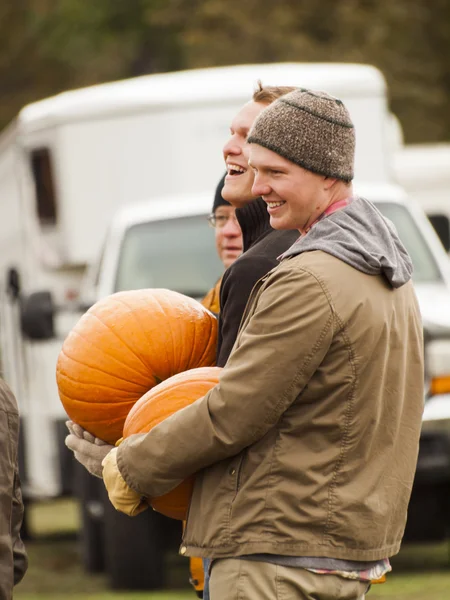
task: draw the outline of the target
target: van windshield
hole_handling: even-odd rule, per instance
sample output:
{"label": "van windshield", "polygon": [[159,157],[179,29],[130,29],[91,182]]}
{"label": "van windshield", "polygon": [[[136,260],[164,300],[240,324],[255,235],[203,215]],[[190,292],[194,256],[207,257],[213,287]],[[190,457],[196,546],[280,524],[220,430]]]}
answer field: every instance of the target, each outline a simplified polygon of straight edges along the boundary
{"label": "van windshield", "polygon": [[383,215],[393,222],[397,230],[399,236],[411,257],[414,266],[413,279],[415,283],[427,283],[440,281],[442,277],[437,264],[431,252],[429,247],[412,215],[406,207],[400,204],[394,203],[375,202],[377,207]]}
{"label": "van windshield", "polygon": [[206,215],[201,215],[141,223],[130,227],[125,234],[120,251],[120,256],[114,291],[119,291],[146,288],[167,288],[200,299],[205,295],[223,273],[223,267],[217,255],[215,247],[213,230],[207,226]]}
{"label": "van windshield", "polygon": [[[151,287],[171,289],[198,299],[202,298],[215,283],[224,271],[216,252],[213,232],[207,225],[205,215],[187,217],[142,223],[129,228],[125,234],[121,249],[114,291],[128,290]],[[389,203],[381,202],[375,204],[384,215],[393,222],[403,243],[411,256],[414,266],[413,279],[417,284],[441,281],[441,274],[433,256],[412,215],[406,207],[395,202]]]}

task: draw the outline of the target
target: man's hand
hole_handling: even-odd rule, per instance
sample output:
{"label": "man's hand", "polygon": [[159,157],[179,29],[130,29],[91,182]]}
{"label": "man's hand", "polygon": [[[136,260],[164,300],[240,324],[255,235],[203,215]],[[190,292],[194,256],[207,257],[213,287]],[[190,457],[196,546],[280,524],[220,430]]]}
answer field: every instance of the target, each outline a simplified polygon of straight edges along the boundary
{"label": "man's hand", "polygon": [[148,504],[145,498],[128,486],[120,473],[117,464],[117,448],[113,448],[103,460],[103,480],[108,493],[109,498],[112,504],[116,509],[130,516],[136,516],[148,508]]}
{"label": "man's hand", "polygon": [[66,425],[70,433],[65,439],[65,443],[68,448],[73,451],[76,459],[93,475],[102,479],[102,461],[108,453],[113,447],[102,440],[94,436],[77,424],[71,421],[67,421]]}

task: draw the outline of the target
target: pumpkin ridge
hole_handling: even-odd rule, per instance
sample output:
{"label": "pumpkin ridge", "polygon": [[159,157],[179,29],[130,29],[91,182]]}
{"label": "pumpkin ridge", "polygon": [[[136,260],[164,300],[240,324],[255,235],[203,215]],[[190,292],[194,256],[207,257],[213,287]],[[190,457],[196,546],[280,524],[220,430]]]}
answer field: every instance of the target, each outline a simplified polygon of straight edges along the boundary
{"label": "pumpkin ridge", "polygon": [[158,416],[153,418],[145,423],[145,425],[140,425],[138,430],[136,423],[142,419],[142,415],[148,408],[147,406],[143,406],[133,415],[128,423],[128,429],[133,429],[135,433],[148,433],[168,418],[177,414],[184,409],[192,405],[196,402],[201,399],[209,392],[208,388],[206,391],[198,391],[199,395],[194,401],[190,402],[183,397],[177,398],[177,402],[173,401],[172,406],[177,412],[163,411],[160,405],[164,400],[164,393],[152,398],[151,402],[153,409],[155,404],[160,410]]}
{"label": "pumpkin ridge", "polygon": [[[127,394],[127,389],[116,388],[101,384],[97,384],[96,387],[113,391],[114,392],[123,393]],[[78,379],[71,378],[71,377],[65,374],[61,374],[61,378],[69,381],[79,385],[89,385],[89,382],[82,382]],[[139,398],[140,397],[149,391],[150,387],[142,393],[140,390],[135,393],[140,394]],[[96,402],[95,400],[91,400],[88,402]],[[82,399],[73,398],[79,401]],[[97,402],[104,402],[101,399]]]}
{"label": "pumpkin ridge", "polygon": [[[174,336],[171,322],[173,321],[170,318],[167,324],[170,333],[172,344],[171,342],[170,346],[172,349],[172,355],[171,360],[169,364],[173,365],[174,363],[174,355],[175,351]],[[166,313],[161,304],[158,298],[156,301],[163,311],[165,315]],[[179,371],[179,362],[177,368],[175,372]],[[180,355],[182,354],[181,352]]]}
{"label": "pumpkin ridge", "polygon": [[185,369],[189,369],[190,367],[194,351],[196,344],[195,345],[197,334],[197,328],[194,324],[193,331],[193,340],[191,345],[191,349],[188,362],[186,364]]}
{"label": "pumpkin ridge", "polygon": [[89,313],[91,314],[101,323],[106,326],[109,331],[118,339],[119,339],[122,344],[135,356],[144,367],[146,370],[146,375],[148,372],[148,368],[143,361],[140,356],[137,355],[128,344],[124,342],[124,341],[110,326],[105,323],[94,313]]}
{"label": "pumpkin ridge", "polygon": [[[195,345],[196,333],[196,328],[195,324],[190,324],[189,331],[190,335],[193,330],[193,336],[194,336],[193,340],[189,342],[190,344],[190,351],[189,360],[183,364],[181,364],[182,359],[185,353],[179,353],[179,362],[178,366],[177,373],[183,372],[189,368],[190,362]],[[180,325],[181,319],[178,317],[176,320],[178,330],[180,330]],[[181,336],[181,340],[182,338],[185,346],[186,342],[183,335]],[[198,302],[193,299],[192,300],[194,302]]]}
{"label": "pumpkin ridge", "polygon": [[[72,361],[84,367],[88,367],[88,368],[127,383],[129,384],[130,380],[118,376],[114,373],[109,372],[99,368],[91,366],[73,357],[68,354],[62,348],[61,352],[64,356],[66,360]],[[58,371],[73,381],[79,381],[72,378],[64,372],[60,366]],[[144,374],[140,373],[132,368],[129,369],[133,371],[140,376],[144,375],[148,378],[148,371]],[[122,366],[120,362],[115,359],[114,360]],[[109,358],[114,358],[110,356],[112,355],[108,355]]]}
{"label": "pumpkin ridge", "polygon": [[[90,400],[83,400],[71,397],[70,400],[74,403],[84,404],[88,403],[88,404],[93,402]],[[127,412],[133,407],[137,400],[136,401],[130,400],[120,403],[120,406],[124,406],[131,405],[131,407]],[[101,406],[106,406],[110,405],[111,406],[116,407],[118,406],[117,402],[111,401],[112,402],[107,402],[103,401]],[[101,421],[96,418],[93,422],[99,422]],[[114,419],[118,421],[121,419]]]}
{"label": "pumpkin ridge", "polygon": [[[188,385],[209,383],[217,378],[222,369],[220,367],[210,366],[204,366],[181,372],[174,375],[168,379],[148,390],[148,392],[152,391],[153,394],[158,394],[168,389],[176,389],[180,386]],[[204,378],[192,381],[191,377],[194,370],[197,375],[200,370],[206,370],[206,372],[203,376]],[[209,369],[214,369],[213,373],[208,373]]]}
{"label": "pumpkin ridge", "polygon": [[[130,310],[130,313],[141,328],[141,330],[145,333],[145,337],[150,348],[152,346],[151,341],[148,336],[147,330],[135,312],[135,309],[129,305],[121,299],[120,303],[128,309]],[[149,309],[154,311],[154,304],[157,304],[163,315],[167,318],[166,310],[165,311],[157,298],[152,298],[153,302],[149,302],[147,298],[145,300],[145,305],[149,307]],[[173,355],[172,357],[172,361],[166,360],[167,364],[173,364]],[[166,346],[163,346],[166,352],[166,359],[168,358]],[[142,363],[142,358],[138,357]],[[154,372],[153,367],[150,371]],[[172,348],[174,345],[172,342]],[[149,369],[149,367],[146,368]]]}
{"label": "pumpkin ridge", "polygon": [[[208,336],[208,343],[204,349],[204,350],[198,362],[201,366],[205,358],[209,353],[211,346],[212,341],[216,342],[216,337],[213,338],[212,334],[213,328],[214,328],[216,324],[214,320],[210,320],[209,323],[210,324]],[[214,363],[215,365],[215,361],[214,359]],[[210,366],[212,365],[208,365],[206,366]]]}
{"label": "pumpkin ridge", "polygon": [[[111,359],[115,362],[122,366],[122,364],[114,355],[109,353],[102,348],[104,347],[99,347],[92,342],[91,339],[84,336],[80,333],[74,328],[71,333],[76,335],[79,337],[90,346],[104,355]],[[132,367],[130,369],[140,376],[147,376],[148,370],[144,363],[137,357],[144,366],[146,370],[142,372],[140,372]],[[103,324],[108,331],[112,331],[99,317],[91,313],[99,322]],[[67,357],[73,359],[70,355],[65,352],[64,353]],[[122,341],[120,337],[116,335],[117,338]],[[134,352],[131,352],[133,356],[136,356]],[[128,346],[126,347],[130,350]]]}
{"label": "pumpkin ridge", "polygon": [[[150,400],[146,399],[146,402],[137,408],[136,411],[144,410],[148,403],[155,404],[160,400],[161,396],[165,396],[168,390],[174,397],[181,390],[183,392],[183,398],[186,394],[189,395],[189,390],[198,387],[203,387],[213,383],[215,383],[215,378],[211,378],[209,379],[199,380],[194,382],[186,381],[180,381],[175,384],[171,383],[171,385],[160,389],[152,388],[154,392]],[[198,399],[202,398],[205,394],[201,394]]]}

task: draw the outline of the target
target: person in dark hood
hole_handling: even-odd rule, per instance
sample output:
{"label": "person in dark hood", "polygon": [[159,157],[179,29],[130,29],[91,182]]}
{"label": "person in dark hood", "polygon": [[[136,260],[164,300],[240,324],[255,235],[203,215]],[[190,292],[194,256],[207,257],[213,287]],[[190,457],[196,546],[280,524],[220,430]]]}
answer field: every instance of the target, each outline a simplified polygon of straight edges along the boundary
{"label": "person in dark hood", "polygon": [[[214,228],[216,250],[219,257],[225,268],[227,270],[242,253],[243,248],[242,233],[235,212],[235,208],[227,201],[222,196],[222,191],[224,186],[225,174],[221,178],[215,190],[214,199],[212,209],[208,219],[210,226]],[[222,280],[221,276],[214,286],[202,300],[202,304],[217,316],[220,311],[220,291]]]}

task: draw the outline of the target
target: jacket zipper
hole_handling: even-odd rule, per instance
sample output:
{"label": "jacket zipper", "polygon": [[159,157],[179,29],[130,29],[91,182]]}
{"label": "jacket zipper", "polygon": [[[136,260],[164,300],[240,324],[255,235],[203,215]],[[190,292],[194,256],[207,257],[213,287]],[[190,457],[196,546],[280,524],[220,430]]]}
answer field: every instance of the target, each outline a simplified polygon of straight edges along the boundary
{"label": "jacket zipper", "polygon": [[237,494],[240,488],[241,480],[242,473],[245,462],[247,452],[245,449],[244,451],[237,470],[236,483],[236,488],[235,486],[236,494]]}

